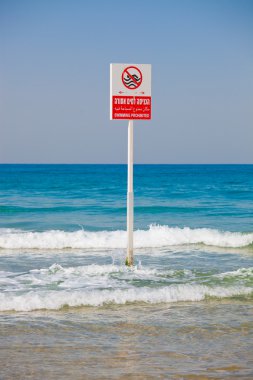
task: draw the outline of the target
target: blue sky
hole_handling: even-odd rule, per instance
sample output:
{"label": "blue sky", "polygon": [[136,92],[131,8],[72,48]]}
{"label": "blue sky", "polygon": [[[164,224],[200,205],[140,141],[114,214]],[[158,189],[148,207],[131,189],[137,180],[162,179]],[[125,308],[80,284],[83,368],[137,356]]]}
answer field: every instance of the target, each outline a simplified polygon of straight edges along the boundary
{"label": "blue sky", "polygon": [[0,0],[0,122],[1,126],[0,163],[127,163],[127,121],[109,121],[109,63],[152,63],[152,121],[135,121],[135,163],[253,163],[253,1],[243,0],[152,0],[130,0],[126,1],[104,0],[42,0]]}

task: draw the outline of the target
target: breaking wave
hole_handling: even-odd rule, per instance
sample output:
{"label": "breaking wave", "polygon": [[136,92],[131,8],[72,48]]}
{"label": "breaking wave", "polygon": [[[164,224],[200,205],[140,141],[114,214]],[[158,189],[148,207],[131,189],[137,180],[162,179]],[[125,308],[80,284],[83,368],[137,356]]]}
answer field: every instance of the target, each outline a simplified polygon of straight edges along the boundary
{"label": "breaking wave", "polygon": [[32,291],[22,295],[0,294],[0,311],[7,311],[13,310],[18,311],[29,311],[43,309],[57,310],[66,307],[97,306],[103,306],[109,304],[123,305],[129,303],[135,303],[139,302],[152,304],[163,303],[171,303],[187,301],[195,302],[203,300],[208,297],[225,298],[250,295],[253,290],[247,287],[238,286],[227,288],[220,287],[210,288],[204,285],[196,285],[180,284],[167,287],[155,289],[149,288],[141,288],[102,290],[90,290],[66,291],[56,291],[38,292]]}
{"label": "breaking wave", "polygon": [[[21,231],[10,229],[0,229],[0,249],[63,249],[67,248],[78,249],[103,249],[126,248],[126,232],[122,230],[112,231],[103,231],[93,232],[82,230],[71,232],[56,230],[51,230],[43,232],[37,232]],[[248,233],[221,231],[207,228],[200,228],[192,229],[187,227],[183,228],[165,226],[151,225],[148,230],[136,230],[134,233],[134,244],[135,248],[159,248],[173,246],[205,244],[207,246],[212,246],[230,248],[237,248],[249,246],[253,244],[253,233]]]}
{"label": "breaking wave", "polygon": [[240,268],[234,271],[217,274],[209,274],[208,279],[206,274],[201,275],[188,269],[173,270],[169,269],[157,269],[138,267],[129,268],[112,264],[102,265],[93,264],[88,266],[64,267],[56,263],[47,268],[29,270],[28,272],[19,273],[0,271],[0,311],[29,311],[42,309],[57,310],[66,307],[78,307],[87,306],[98,307],[110,304],[119,305],[141,303],[155,304],[159,303],[196,302],[212,297],[218,299],[238,297],[252,297],[252,291],[253,268]]}

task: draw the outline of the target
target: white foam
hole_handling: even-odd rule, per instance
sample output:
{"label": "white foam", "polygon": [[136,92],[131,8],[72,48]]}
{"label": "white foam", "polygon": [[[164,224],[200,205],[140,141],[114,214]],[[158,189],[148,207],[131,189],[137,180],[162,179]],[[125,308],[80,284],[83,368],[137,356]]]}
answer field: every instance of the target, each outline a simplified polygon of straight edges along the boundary
{"label": "white foam", "polygon": [[[165,303],[185,301],[200,301],[209,296],[223,298],[238,295],[246,295],[251,294],[252,288],[247,286],[248,276],[252,278],[252,268],[241,268],[233,272],[227,272],[209,277],[235,277],[235,281],[227,285],[218,284],[216,280],[213,284],[197,283],[196,277],[193,284],[194,273],[186,269],[175,270],[171,269],[156,269],[137,266],[130,269],[123,265],[106,264],[102,265],[95,264],[84,266],[64,267],[56,263],[47,268],[37,269],[19,273],[0,271],[0,286],[3,291],[0,297],[0,311],[12,310],[21,311],[29,311],[39,309],[59,309],[66,305],[70,307],[87,306],[102,306],[110,303],[115,304],[122,304],[139,302],[152,303]],[[158,287],[147,287],[148,282],[153,285],[157,283]],[[180,275],[180,284],[175,283]]]}
{"label": "white foam", "polygon": [[[107,231],[91,232],[82,230],[74,232],[69,232],[56,230],[52,230],[43,232],[22,232],[12,231],[4,229],[0,231],[0,249],[64,249],[68,248],[75,249],[104,249],[125,248],[127,236],[125,231]],[[134,244],[135,248],[157,248],[173,246],[179,246],[191,244],[204,244],[208,246],[226,247],[234,248],[245,247],[253,243],[253,233],[228,232],[205,228],[192,229],[187,227],[183,228],[151,225],[148,230],[138,230],[134,232]]]}
{"label": "white foam", "polygon": [[54,287],[59,290],[66,289],[81,289],[86,288],[93,289],[100,288],[104,289],[121,288],[129,288],[128,282],[132,280],[137,280],[160,281],[159,273],[156,269],[142,268],[137,267],[129,268],[124,265],[118,266],[113,264],[101,265],[94,264],[86,266],[68,267],[65,268],[56,263],[47,268],[39,269],[33,269],[28,272],[20,273],[4,272],[0,272],[0,287],[6,292],[19,291],[26,292],[26,293],[36,288],[36,291],[40,292],[42,288],[46,289]]}
{"label": "white foam", "polygon": [[249,268],[239,268],[238,270],[232,271],[227,272],[218,274],[213,277],[215,277],[223,279],[230,278],[247,279],[245,278],[253,279],[253,268],[251,267]]}
{"label": "white foam", "polygon": [[57,274],[72,275],[77,275],[81,276],[86,275],[104,275],[115,272],[121,272],[127,270],[127,267],[123,266],[118,266],[113,264],[103,265],[92,264],[87,266],[83,266],[71,267],[64,268],[60,265],[56,263],[55,263],[48,268],[31,270],[30,273],[52,274],[59,273]]}
{"label": "white foam", "polygon": [[108,304],[114,304],[123,305],[127,303],[132,303],[141,302],[153,304],[162,303],[169,303],[187,301],[195,302],[203,300],[209,296],[213,297],[224,298],[242,295],[248,295],[252,293],[252,289],[247,287],[240,286],[227,288],[221,287],[210,288],[203,285],[188,285],[180,284],[159,288],[138,288],[103,290],[93,289],[95,290],[61,291],[42,291],[38,292],[32,291],[26,294],[16,295],[4,293],[0,294],[0,311],[29,311],[42,309],[57,310],[65,306],[71,307],[90,306],[102,306]]}

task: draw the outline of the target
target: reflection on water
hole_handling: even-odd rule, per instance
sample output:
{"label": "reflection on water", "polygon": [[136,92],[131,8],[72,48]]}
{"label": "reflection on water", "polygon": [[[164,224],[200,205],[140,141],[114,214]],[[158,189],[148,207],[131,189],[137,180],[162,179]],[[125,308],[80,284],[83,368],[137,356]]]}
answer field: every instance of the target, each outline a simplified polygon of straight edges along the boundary
{"label": "reflection on water", "polygon": [[253,331],[253,305],[248,301],[227,300],[222,302],[180,303],[173,305],[148,305],[140,304],[99,308],[91,308],[67,309],[56,312],[44,311],[29,313],[1,313],[1,375],[3,379],[163,379],[253,379],[252,337]]}

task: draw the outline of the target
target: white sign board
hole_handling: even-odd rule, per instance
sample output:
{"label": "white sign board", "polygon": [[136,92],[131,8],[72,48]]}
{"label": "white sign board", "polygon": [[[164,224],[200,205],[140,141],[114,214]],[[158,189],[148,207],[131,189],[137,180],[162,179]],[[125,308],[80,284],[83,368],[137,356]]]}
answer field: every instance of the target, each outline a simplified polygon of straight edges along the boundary
{"label": "white sign board", "polygon": [[151,119],[151,64],[110,64],[110,119],[146,120]]}

